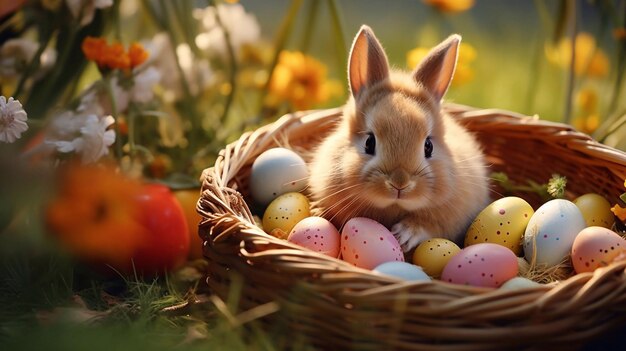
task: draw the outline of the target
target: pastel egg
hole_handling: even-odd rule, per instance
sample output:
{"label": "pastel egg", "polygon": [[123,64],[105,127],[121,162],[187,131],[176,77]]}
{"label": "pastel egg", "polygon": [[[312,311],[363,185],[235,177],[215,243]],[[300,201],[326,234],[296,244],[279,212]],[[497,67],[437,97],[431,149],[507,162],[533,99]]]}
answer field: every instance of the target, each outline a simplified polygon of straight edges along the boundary
{"label": "pastel egg", "polygon": [[252,166],[249,181],[250,192],[254,200],[261,205],[266,205],[279,196],[289,192],[298,192],[302,190],[306,187],[309,174],[305,161],[298,154],[291,150],[284,148],[272,148],[264,152],[256,158]]}
{"label": "pastel egg", "polygon": [[578,197],[573,202],[580,210],[586,222],[586,226],[599,226],[607,228],[612,228],[614,221],[614,216],[611,210],[611,205],[603,196],[593,193],[589,193]]}
{"label": "pastel egg", "polygon": [[441,280],[447,282],[482,287],[498,287],[518,274],[518,265],[517,256],[509,249],[501,245],[490,243],[481,243],[466,247],[453,257],[444,268],[442,273]]}
{"label": "pastel egg", "polygon": [[620,255],[626,253],[626,240],[616,233],[609,229],[597,226],[584,228],[576,237],[572,247],[571,257],[574,268],[577,273],[587,272],[591,272],[600,267],[607,266],[612,262]]}
{"label": "pastel egg", "polygon": [[504,197],[493,202],[480,212],[471,224],[466,233],[464,246],[467,246],[485,242],[498,244],[508,248],[517,255],[521,255],[521,243],[524,232],[529,221],[534,212],[530,204],[524,200],[518,197]]}
{"label": "pastel egg", "polygon": [[341,233],[341,254],[343,260],[361,268],[372,269],[384,262],[395,261],[404,261],[404,256],[401,248],[398,242],[390,231],[380,223],[371,219],[362,217],[355,217],[346,222]]}
{"label": "pastel egg", "polygon": [[339,257],[340,247],[340,234],[333,224],[321,217],[308,217],[303,219],[294,226],[288,237],[288,241],[307,248],[314,251],[322,253],[335,258]]}
{"label": "pastel egg", "polygon": [[524,252],[526,260],[532,263],[534,258],[536,266],[552,267],[562,262],[570,253],[574,240],[580,231],[585,228],[586,224],[581,212],[575,204],[570,201],[562,199],[555,199],[547,202],[537,209],[535,213],[531,218],[524,234],[523,243]]}
{"label": "pastel egg", "polygon": [[501,287],[500,285],[500,289],[507,290],[518,290],[522,289],[539,287],[545,285],[536,282],[527,278],[521,277],[515,277],[505,282]]}
{"label": "pastel egg", "polygon": [[288,234],[298,222],[305,218],[310,216],[310,207],[308,199],[302,193],[292,192],[281,195],[272,201],[265,210],[263,218],[263,229],[268,233],[281,238],[286,239]]}
{"label": "pastel egg", "polygon": [[434,238],[422,242],[415,250],[413,256],[413,263],[418,266],[422,267],[423,271],[432,277],[437,278],[440,276],[443,269],[450,259],[461,250],[455,243],[449,240],[441,238]]}
{"label": "pastel egg", "polygon": [[407,281],[431,281],[431,278],[419,267],[413,264],[405,262],[393,261],[389,261],[391,262],[386,262],[379,265],[372,270],[377,273],[393,276]]}

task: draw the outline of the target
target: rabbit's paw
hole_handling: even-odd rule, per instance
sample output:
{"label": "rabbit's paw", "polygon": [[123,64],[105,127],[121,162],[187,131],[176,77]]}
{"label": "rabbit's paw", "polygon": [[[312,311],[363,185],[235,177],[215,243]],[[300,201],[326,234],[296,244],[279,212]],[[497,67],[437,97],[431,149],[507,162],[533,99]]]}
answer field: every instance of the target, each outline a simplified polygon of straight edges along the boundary
{"label": "rabbit's paw", "polygon": [[431,234],[421,227],[417,227],[409,224],[403,221],[397,223],[391,228],[391,232],[398,241],[402,248],[405,253],[409,251],[424,241],[433,238]]}

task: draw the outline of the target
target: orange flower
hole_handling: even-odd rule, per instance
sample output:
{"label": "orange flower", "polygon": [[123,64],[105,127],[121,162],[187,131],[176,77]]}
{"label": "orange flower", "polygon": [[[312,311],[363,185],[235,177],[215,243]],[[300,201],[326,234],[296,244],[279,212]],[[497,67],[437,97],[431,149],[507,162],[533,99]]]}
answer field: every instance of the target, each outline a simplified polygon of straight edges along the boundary
{"label": "orange flower", "polygon": [[[577,75],[586,75],[590,77],[603,77],[607,76],[610,68],[610,63],[608,58],[604,51],[596,46],[596,41],[592,35],[585,32],[577,33],[575,40],[574,57],[574,70]],[[548,61],[560,67],[567,68],[572,64],[572,41],[568,38],[563,38],[556,46],[548,45],[545,49]]]}
{"label": "orange flower", "polygon": [[52,233],[69,252],[88,262],[105,263],[118,267],[127,267],[130,259],[137,248],[148,234],[136,220],[139,209],[135,199],[141,188],[140,183],[118,174],[112,167],[92,165],[72,165],[61,171],[58,192],[46,208],[46,222]]}
{"label": "orange flower", "polygon": [[337,95],[339,89],[339,83],[327,81],[326,76],[327,73],[326,66],[314,58],[306,55],[301,52],[282,51],[279,57],[279,61],[273,73],[269,88],[270,92],[268,99],[269,105],[274,105],[282,101],[288,101],[297,109],[301,110],[310,108],[315,105],[326,101],[333,95]]}
{"label": "orange flower", "polygon": [[130,63],[131,67],[136,67],[140,65],[146,61],[148,57],[148,54],[141,44],[135,42],[131,44],[128,51],[128,55],[130,60]]}
{"label": "orange flower", "polygon": [[462,12],[467,10],[474,6],[474,0],[423,0],[423,2],[438,9],[439,11],[444,12],[448,12],[452,13],[457,12]]}
{"label": "orange flower", "polygon": [[[611,209],[615,216],[619,218],[622,222],[626,224],[626,208],[624,208],[616,204]],[[621,199],[626,202],[626,193],[621,195]],[[625,188],[626,186],[626,181],[625,179],[624,186]]]}
{"label": "orange flower", "polygon": [[117,43],[107,44],[106,40],[102,38],[87,37],[83,40],[82,49],[87,59],[95,61],[100,69],[113,69],[128,70],[138,66],[147,60],[148,54],[140,44],[136,43],[131,44],[127,52],[121,43]]}

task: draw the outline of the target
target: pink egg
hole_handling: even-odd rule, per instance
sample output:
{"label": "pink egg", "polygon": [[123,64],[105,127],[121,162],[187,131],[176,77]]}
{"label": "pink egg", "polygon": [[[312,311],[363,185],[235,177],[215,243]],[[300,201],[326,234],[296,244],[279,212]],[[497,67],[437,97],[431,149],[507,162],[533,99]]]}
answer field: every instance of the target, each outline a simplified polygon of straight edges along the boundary
{"label": "pink egg", "polygon": [[466,247],[457,254],[453,256],[444,268],[441,278],[442,281],[460,284],[483,287],[498,287],[507,281],[515,277],[518,272],[518,261],[516,255],[509,249],[498,244],[488,243],[481,243]]}
{"label": "pink egg", "polygon": [[307,248],[314,251],[323,253],[336,258],[339,256],[340,242],[340,235],[338,231],[332,223],[325,219],[320,217],[307,217],[298,222],[291,231],[287,239],[290,242]]}
{"label": "pink egg", "polygon": [[573,243],[571,257],[574,268],[577,273],[587,272],[591,272],[600,267],[606,266],[615,260],[621,254],[626,253],[626,240],[614,232],[609,229],[597,226],[592,226],[584,229],[578,233]]}
{"label": "pink egg", "polygon": [[351,219],[344,225],[341,235],[341,249],[342,259],[358,267],[369,269],[373,269],[382,263],[393,261],[404,261],[404,256],[401,248],[398,242],[388,229],[381,224],[369,218],[357,217]]}

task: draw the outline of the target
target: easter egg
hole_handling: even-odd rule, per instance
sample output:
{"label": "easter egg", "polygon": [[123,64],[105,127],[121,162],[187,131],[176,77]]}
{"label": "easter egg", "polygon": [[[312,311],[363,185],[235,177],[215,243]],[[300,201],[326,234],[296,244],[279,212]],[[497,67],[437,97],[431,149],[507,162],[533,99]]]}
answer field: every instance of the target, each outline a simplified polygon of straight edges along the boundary
{"label": "easter egg", "polygon": [[413,263],[416,265],[421,267],[425,273],[432,277],[437,278],[440,276],[443,269],[450,259],[461,250],[455,243],[449,240],[441,238],[434,238],[422,242],[415,250],[413,254]]}
{"label": "easter egg", "polygon": [[523,243],[524,252],[526,260],[532,263],[534,258],[535,265],[542,266],[551,267],[556,265],[563,261],[570,253],[575,238],[581,230],[585,228],[586,224],[584,219],[580,211],[576,205],[570,201],[562,199],[555,199],[547,202],[537,209],[535,213],[531,218],[524,234]]}
{"label": "easter egg", "polygon": [[600,195],[592,193],[588,193],[578,197],[572,202],[578,207],[582,214],[587,226],[598,226],[607,228],[611,228],[614,223],[614,216],[611,210],[611,205],[605,198]]}
{"label": "easter egg", "polygon": [[527,278],[521,277],[515,277],[505,282],[501,287],[500,285],[500,289],[507,290],[518,290],[522,289],[539,287],[545,285],[536,282]]}
{"label": "easter egg", "polygon": [[389,261],[391,262],[386,262],[379,265],[372,270],[377,273],[393,276],[407,281],[431,281],[431,278],[419,267],[415,265],[406,262],[394,261]]}
{"label": "easter egg", "polygon": [[395,261],[404,261],[403,252],[398,242],[391,232],[381,224],[371,219],[362,217],[355,217],[346,222],[341,233],[341,254],[343,260],[361,268],[372,269],[384,262]]}
{"label": "easter egg", "polygon": [[264,152],[256,158],[252,166],[249,181],[250,192],[254,200],[262,205],[266,205],[279,196],[289,192],[298,192],[302,190],[306,187],[309,174],[308,169],[305,162],[298,154],[291,150],[284,148],[273,148]]}
{"label": "easter egg", "polygon": [[294,226],[289,235],[287,240],[291,242],[317,252],[320,252],[335,258],[339,257],[340,241],[340,234],[333,224],[321,217],[308,217],[303,219]]}
{"label": "easter egg", "polygon": [[616,233],[609,229],[597,226],[592,226],[584,229],[577,235],[573,243],[572,248],[571,257],[574,268],[577,273],[587,272],[591,272],[600,267],[606,266],[612,262],[618,256],[626,252],[626,240]]}
{"label": "easter egg", "polygon": [[524,232],[529,221],[534,212],[532,207],[524,200],[518,197],[504,197],[493,202],[480,212],[471,224],[466,233],[464,246],[487,242],[501,245],[507,247],[517,255],[521,255],[521,243]]}
{"label": "easter egg", "polygon": [[482,287],[498,287],[518,274],[518,265],[517,256],[509,249],[501,245],[490,243],[481,243],[466,247],[453,257],[444,268],[441,276],[441,280],[447,282]]}
{"label": "easter egg", "polygon": [[273,200],[268,206],[264,213],[262,222],[264,231],[280,238],[287,239],[287,236],[298,222],[305,218],[310,216],[310,207],[308,199],[302,193],[292,192],[281,195]]}

